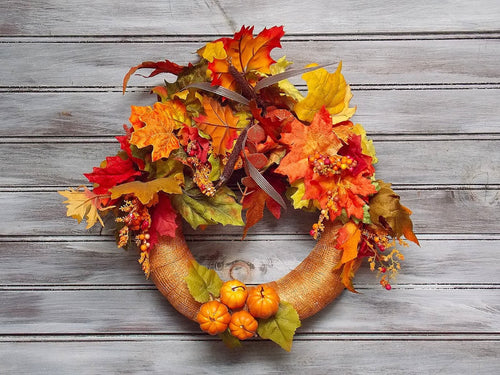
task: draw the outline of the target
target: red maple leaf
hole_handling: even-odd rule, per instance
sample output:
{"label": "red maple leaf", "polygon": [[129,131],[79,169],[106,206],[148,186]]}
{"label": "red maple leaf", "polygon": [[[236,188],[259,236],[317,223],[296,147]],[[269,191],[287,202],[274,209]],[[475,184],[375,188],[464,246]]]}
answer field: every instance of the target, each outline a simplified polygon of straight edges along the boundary
{"label": "red maple leaf", "polygon": [[173,208],[171,204],[170,200],[167,195],[163,194],[159,194],[159,203],[156,205],[152,214],[152,220],[150,230],[150,242],[153,247],[158,241],[160,236],[164,236],[175,237],[178,225],[177,220],[177,213]]}
{"label": "red maple leaf", "polygon": [[266,74],[270,73],[270,65],[275,62],[270,55],[271,50],[277,47],[281,47],[280,40],[284,33],[282,26],[278,27],[276,26],[269,29],[265,28],[254,39],[253,34],[254,27],[247,27],[243,26],[240,31],[235,34],[233,38],[222,38],[216,41],[222,41],[227,55],[226,59],[215,59],[208,65],[208,69],[212,72],[212,85],[220,85],[232,90],[236,88],[237,84],[233,75],[229,73],[230,65],[244,75],[252,71],[257,71]]}
{"label": "red maple leaf", "polygon": [[126,135],[118,136],[116,136],[116,138],[119,142],[122,150],[128,155],[129,159],[133,161],[138,167],[141,170],[143,170],[145,166],[144,160],[134,157],[132,153],[130,146],[130,140],[131,130],[133,129],[128,129],[126,125],[124,125],[124,130],[125,128]]}
{"label": "red maple leaf", "polygon": [[92,173],[83,174],[90,182],[100,185],[92,190],[97,194],[107,194],[109,189],[121,183],[130,181],[135,176],[141,175],[141,172],[134,169],[134,163],[129,159],[123,159],[119,156],[115,156],[111,157],[107,157],[105,163],[105,167],[94,167]]}

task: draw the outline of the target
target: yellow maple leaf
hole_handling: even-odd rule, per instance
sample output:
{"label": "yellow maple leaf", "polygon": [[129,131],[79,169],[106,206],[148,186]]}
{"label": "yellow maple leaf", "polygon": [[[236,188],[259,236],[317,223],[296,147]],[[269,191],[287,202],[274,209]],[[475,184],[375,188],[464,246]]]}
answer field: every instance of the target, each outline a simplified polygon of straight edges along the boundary
{"label": "yellow maple leaf", "polygon": [[148,146],[153,146],[152,157],[152,161],[158,160],[164,157],[168,157],[172,151],[179,148],[179,142],[173,131],[178,128],[184,123],[191,123],[187,115],[185,108],[179,100],[172,100],[165,103],[158,102],[154,104],[153,109],[149,111],[141,111],[140,120],[145,126],[137,129],[134,125],[135,130],[132,134],[130,143],[140,148]]}
{"label": "yellow maple leaf", "polygon": [[205,114],[195,119],[198,128],[211,137],[213,150],[214,154],[219,155],[224,155],[232,149],[234,141],[238,136],[240,117],[234,114],[230,106],[223,106],[216,100],[212,98],[204,96],[202,102]]}
{"label": "yellow maple leaf", "polygon": [[218,41],[214,42],[209,42],[205,47],[201,48],[197,53],[208,61],[211,62],[215,59],[224,59],[228,56],[224,48],[224,43],[221,41]]}
{"label": "yellow maple leaf", "polygon": [[375,164],[378,162],[374,145],[372,140],[367,138],[366,132],[362,125],[361,124],[357,124],[352,127],[352,131],[353,133],[361,136],[361,143],[363,155],[364,154],[372,157],[372,163]]}
{"label": "yellow maple leaf", "polygon": [[[281,80],[278,84],[279,88],[287,95],[296,101],[300,101],[304,99],[303,95],[299,91],[290,81],[285,79],[286,80]],[[277,60],[275,64],[271,65],[270,68],[271,75],[274,75],[285,72],[287,67],[293,63],[287,60],[286,59],[286,55]]]}
{"label": "yellow maple leaf", "polygon": [[352,96],[350,89],[341,73],[342,63],[339,63],[337,70],[333,73],[329,73],[326,69],[322,68],[303,74],[302,78],[307,82],[308,90],[307,96],[296,104],[294,109],[299,119],[308,122],[312,121],[316,113],[324,106],[328,111],[332,117],[333,124],[349,119],[355,113],[355,108],[349,108],[349,102]]}
{"label": "yellow maple leaf", "polygon": [[[68,199],[62,203],[67,204],[67,216],[76,219],[79,224],[82,220],[86,220],[87,224],[86,229],[91,228],[98,220],[103,227],[104,224],[98,212],[101,207],[99,196],[90,191],[86,187],[82,187],[83,190],[72,189],[72,188],[66,191],[58,191],[58,193]],[[105,209],[112,208],[109,207]]]}
{"label": "yellow maple leaf", "polygon": [[182,194],[182,190],[180,185],[184,182],[184,178],[182,172],[178,172],[167,177],[161,178],[146,182],[136,181],[125,183],[114,187],[110,189],[112,199],[116,199],[123,195],[129,194],[133,194],[140,200],[142,204],[147,205],[153,200],[159,191],[171,194]]}

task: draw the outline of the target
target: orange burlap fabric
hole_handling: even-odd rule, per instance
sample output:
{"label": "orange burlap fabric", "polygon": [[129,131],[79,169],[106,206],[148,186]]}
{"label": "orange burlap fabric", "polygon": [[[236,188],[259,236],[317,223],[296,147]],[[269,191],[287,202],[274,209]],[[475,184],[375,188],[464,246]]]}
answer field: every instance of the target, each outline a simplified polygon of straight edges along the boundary
{"label": "orange burlap fabric", "polygon": [[[280,279],[269,283],[275,288],[282,300],[291,303],[299,314],[300,319],[304,319],[318,312],[336,298],[345,289],[340,277],[341,269],[333,270],[340,260],[341,254],[335,247],[339,226],[328,223],[321,237],[311,252],[296,268]],[[179,312],[190,319],[195,320],[201,304],[195,301],[190,294],[185,281],[194,258],[185,241],[182,231],[178,228],[176,238],[162,237],[159,242],[150,252],[151,278],[159,290]]]}

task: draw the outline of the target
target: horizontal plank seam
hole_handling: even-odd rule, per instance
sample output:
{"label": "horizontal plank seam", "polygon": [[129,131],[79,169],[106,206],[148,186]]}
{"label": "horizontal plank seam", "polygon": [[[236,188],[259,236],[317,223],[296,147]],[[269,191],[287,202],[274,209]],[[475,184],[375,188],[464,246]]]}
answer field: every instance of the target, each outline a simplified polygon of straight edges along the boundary
{"label": "horizontal plank seam", "polygon": [[[500,82],[421,82],[419,83],[350,83],[350,87],[355,91],[421,91],[454,90],[495,90],[500,89]],[[82,92],[91,93],[99,93],[103,92],[118,93],[122,93],[122,87],[114,85],[98,85],[76,86],[50,85],[8,85],[6,86],[0,86],[0,93],[78,93]],[[151,86],[130,86],[126,89],[128,93],[145,93],[150,92]],[[297,84],[296,86],[303,94],[307,90],[305,84]]]}
{"label": "horizontal plank seam", "polygon": [[[5,36],[0,37],[0,43],[124,43],[205,43],[223,37],[231,37],[232,34],[142,34],[113,34],[109,35],[97,34],[92,35],[74,34],[46,35],[21,35]],[[376,32],[354,33],[287,33],[282,37],[281,41],[285,43],[290,42],[319,41],[395,41],[408,40],[412,41],[427,40],[452,40],[475,39],[496,39],[500,38],[500,30],[482,30],[480,31],[424,31],[402,32]]]}
{"label": "horizontal plank seam", "polygon": [[[159,341],[219,341],[219,339],[200,332],[170,333],[165,332],[157,333],[137,333],[119,332],[117,333],[98,334],[86,333],[34,333],[0,334],[0,343],[39,343],[50,342],[55,343],[62,342],[66,343],[73,342],[136,342]],[[458,341],[462,342],[487,341],[495,342],[500,341],[500,332],[437,332],[433,331],[419,332],[325,332],[317,332],[311,333],[298,331],[294,338],[295,341],[392,341],[400,342],[409,341],[440,341],[449,342]],[[260,339],[253,339],[248,342],[263,341]]]}
{"label": "horizontal plank seam", "polygon": [[[68,292],[91,291],[155,291],[158,289],[154,285],[142,283],[132,284],[92,284],[8,284],[0,285],[0,292]],[[410,283],[406,284],[402,283],[396,283],[392,285],[392,289],[397,290],[490,290],[495,290],[500,289],[500,283]],[[374,282],[374,284],[354,284],[357,291],[377,290],[380,289],[380,285]],[[247,284],[250,286],[255,284]]]}

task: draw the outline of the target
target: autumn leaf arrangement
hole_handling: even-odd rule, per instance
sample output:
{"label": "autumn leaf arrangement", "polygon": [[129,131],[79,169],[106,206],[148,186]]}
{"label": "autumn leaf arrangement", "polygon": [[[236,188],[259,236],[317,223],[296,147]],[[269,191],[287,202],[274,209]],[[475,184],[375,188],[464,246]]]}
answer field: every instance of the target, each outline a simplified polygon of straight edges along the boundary
{"label": "autumn leaf arrangement", "polygon": [[[402,237],[419,244],[412,230],[411,211],[403,206],[390,184],[375,178],[375,149],[362,126],[351,121],[356,109],[350,106],[351,91],[341,72],[341,63],[334,69],[314,64],[296,70],[284,56],[276,61],[271,56],[271,51],[281,47],[280,41],[284,34],[283,27],[270,27],[253,36],[253,27],[243,27],[234,36],[221,38],[205,45],[197,51],[199,61],[183,66],[170,61],[144,62],[130,69],[123,81],[124,94],[130,76],[140,69],[153,69],[149,77],[166,72],[177,77],[175,82],[152,88],[158,99],[152,106],[131,106],[130,127],[124,126],[125,134],[117,137],[121,149],[85,175],[92,186],[58,192],[66,198],[67,215],[87,223],[87,229],[102,221],[106,214],[114,215],[118,247],[137,246],[140,252],[139,260],[143,270],[181,313],[198,322],[203,330],[213,335],[217,334],[230,346],[237,346],[241,340],[256,336],[272,340],[290,351],[293,336],[302,319],[315,313],[315,293],[307,289],[298,297],[291,287],[273,283],[251,287],[236,280],[222,281],[216,273],[196,263],[183,239],[180,217],[195,229],[217,224],[243,226],[243,238],[252,226],[261,220],[266,209],[277,219],[288,205],[298,210],[318,211],[318,220],[310,229],[310,235],[320,243],[328,238],[328,247],[310,257],[320,264],[329,253],[334,255],[332,266],[326,271],[337,274],[336,283],[354,292],[352,280],[362,260],[366,258],[371,269],[379,274],[381,286],[389,290],[404,257],[397,247],[408,246]],[[181,253],[176,270],[156,265],[157,259],[165,259],[165,264],[175,264],[169,252],[172,247]],[[288,79],[300,75],[308,86],[305,97]],[[319,305],[319,310],[335,296],[327,296],[325,302]],[[322,290],[339,286],[321,285]]]}

